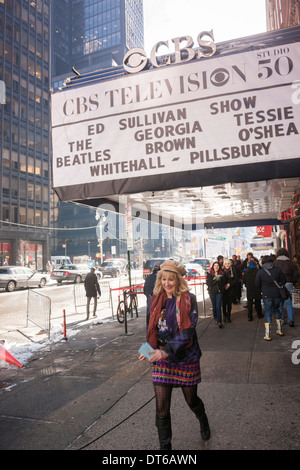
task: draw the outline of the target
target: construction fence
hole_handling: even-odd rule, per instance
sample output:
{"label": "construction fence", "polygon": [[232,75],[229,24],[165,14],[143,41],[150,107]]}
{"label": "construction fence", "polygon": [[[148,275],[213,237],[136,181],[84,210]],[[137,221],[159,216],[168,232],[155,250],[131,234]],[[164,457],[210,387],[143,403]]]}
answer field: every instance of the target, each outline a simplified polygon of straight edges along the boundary
{"label": "construction fence", "polygon": [[26,327],[29,327],[29,322],[36,326],[45,331],[50,338],[51,324],[51,298],[32,290],[28,290],[27,306],[27,310]]}

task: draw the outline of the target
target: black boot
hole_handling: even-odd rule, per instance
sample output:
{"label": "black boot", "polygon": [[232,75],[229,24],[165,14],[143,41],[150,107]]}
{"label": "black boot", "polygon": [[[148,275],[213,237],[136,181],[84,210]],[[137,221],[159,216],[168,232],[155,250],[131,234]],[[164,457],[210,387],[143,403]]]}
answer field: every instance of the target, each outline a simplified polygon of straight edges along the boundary
{"label": "black boot", "polygon": [[210,436],[210,429],[207,416],[205,412],[204,404],[203,403],[201,399],[199,397],[199,404],[195,407],[190,409],[193,411],[200,423],[200,430],[201,436],[203,440],[209,440]]}
{"label": "black boot", "polygon": [[158,432],[159,439],[160,445],[160,450],[172,450],[171,439],[172,441],[171,417],[170,419],[170,416],[165,418],[157,417],[156,418],[156,425]]}

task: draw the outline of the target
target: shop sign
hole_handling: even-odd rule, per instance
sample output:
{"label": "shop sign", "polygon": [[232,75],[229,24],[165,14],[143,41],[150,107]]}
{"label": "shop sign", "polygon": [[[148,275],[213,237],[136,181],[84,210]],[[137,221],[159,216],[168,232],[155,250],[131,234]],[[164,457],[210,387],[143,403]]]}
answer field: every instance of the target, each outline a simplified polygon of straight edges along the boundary
{"label": "shop sign", "polygon": [[300,205],[298,204],[296,204],[289,209],[285,211],[281,212],[281,222],[284,223],[288,223],[299,217],[300,217]]}
{"label": "shop sign", "polygon": [[256,228],[256,231],[257,235],[264,237],[271,237],[272,235],[272,226],[260,226]]}

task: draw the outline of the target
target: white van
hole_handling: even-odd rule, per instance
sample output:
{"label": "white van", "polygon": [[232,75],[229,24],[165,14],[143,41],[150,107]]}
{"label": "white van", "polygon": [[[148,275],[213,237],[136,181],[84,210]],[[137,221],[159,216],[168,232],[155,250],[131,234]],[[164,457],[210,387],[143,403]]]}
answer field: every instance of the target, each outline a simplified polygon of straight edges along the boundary
{"label": "white van", "polygon": [[63,256],[51,256],[51,260],[52,268],[55,269],[56,269],[65,264],[72,264],[70,258],[71,257]]}

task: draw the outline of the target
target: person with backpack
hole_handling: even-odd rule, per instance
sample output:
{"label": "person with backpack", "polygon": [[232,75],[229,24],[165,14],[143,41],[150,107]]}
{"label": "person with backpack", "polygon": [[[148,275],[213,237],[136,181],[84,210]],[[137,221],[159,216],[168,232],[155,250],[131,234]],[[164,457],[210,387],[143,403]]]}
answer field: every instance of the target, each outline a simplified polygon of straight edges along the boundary
{"label": "person with backpack", "polygon": [[262,259],[262,269],[259,269],[255,279],[255,285],[261,290],[265,313],[265,334],[264,339],[269,342],[271,339],[270,333],[271,329],[272,314],[274,314],[277,326],[276,333],[281,336],[283,335],[282,328],[282,321],[279,307],[281,302],[280,285],[286,285],[286,280],[284,274],[278,266],[275,266],[270,256],[264,256]]}

